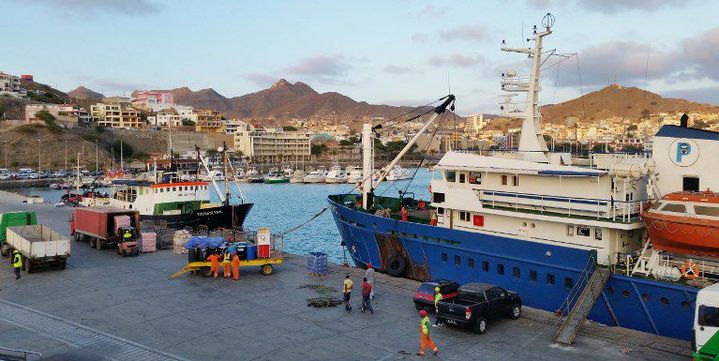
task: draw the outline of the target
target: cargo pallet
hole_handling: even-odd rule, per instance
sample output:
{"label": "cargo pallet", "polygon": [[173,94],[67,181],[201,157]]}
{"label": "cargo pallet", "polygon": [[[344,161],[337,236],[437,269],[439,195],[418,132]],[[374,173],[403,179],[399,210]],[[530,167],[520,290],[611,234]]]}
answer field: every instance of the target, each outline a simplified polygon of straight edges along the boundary
{"label": "cargo pallet", "polygon": [[[283,258],[259,258],[261,259],[247,260],[240,260],[240,267],[260,267],[263,275],[267,276],[273,274],[273,265],[278,265],[283,263]],[[207,261],[200,262],[192,262],[188,264],[179,271],[172,275],[169,279],[174,279],[182,275],[190,272],[199,273],[205,277],[209,277],[212,275],[211,266],[211,262]]]}

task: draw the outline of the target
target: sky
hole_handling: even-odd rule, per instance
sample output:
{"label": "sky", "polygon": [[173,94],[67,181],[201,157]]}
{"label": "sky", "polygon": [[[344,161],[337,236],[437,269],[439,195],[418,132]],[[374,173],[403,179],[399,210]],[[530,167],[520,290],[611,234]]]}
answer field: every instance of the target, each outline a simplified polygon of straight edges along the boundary
{"label": "sky", "polygon": [[0,70],[12,74],[33,74],[36,80],[67,92],[81,85],[107,95],[128,95],[135,89],[213,88],[228,98],[264,89],[280,78],[305,82],[320,92],[337,91],[359,101],[396,105],[421,105],[452,92],[457,96],[457,113],[499,113],[499,76],[505,70],[515,70],[520,74],[528,73],[529,61],[525,56],[500,52],[501,39],[513,47],[527,47],[532,27],[549,11],[556,19],[552,35],[545,38],[545,50],[574,55],[567,58],[553,57],[544,64],[542,104],[564,101],[614,83],[639,87],[663,95],[719,104],[719,24],[714,20],[719,12],[719,1],[693,0],[594,0],[418,1],[412,0],[378,1],[308,0],[304,1],[82,0],[0,0],[0,33],[4,34],[0,54]]}

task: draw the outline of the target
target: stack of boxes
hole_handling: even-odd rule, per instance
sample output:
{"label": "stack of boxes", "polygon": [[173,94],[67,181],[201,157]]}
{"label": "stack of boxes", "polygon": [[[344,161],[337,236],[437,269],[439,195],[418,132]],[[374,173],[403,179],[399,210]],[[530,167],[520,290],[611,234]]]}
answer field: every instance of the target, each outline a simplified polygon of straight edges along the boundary
{"label": "stack of boxes", "polygon": [[185,248],[185,244],[189,241],[192,236],[189,231],[185,230],[179,230],[175,232],[173,238],[173,252],[177,254],[184,254],[189,251]]}
{"label": "stack of boxes", "polygon": [[155,252],[157,248],[157,234],[154,232],[141,232],[142,247],[141,247],[142,253]]}

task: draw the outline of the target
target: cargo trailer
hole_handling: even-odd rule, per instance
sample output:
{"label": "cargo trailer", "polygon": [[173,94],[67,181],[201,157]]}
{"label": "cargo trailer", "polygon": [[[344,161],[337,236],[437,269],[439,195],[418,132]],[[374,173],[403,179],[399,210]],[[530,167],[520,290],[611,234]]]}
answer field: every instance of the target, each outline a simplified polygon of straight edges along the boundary
{"label": "cargo trailer", "polygon": [[[131,255],[135,256],[139,254],[137,239],[139,234],[140,218],[139,212],[133,210],[113,208],[74,208],[72,216],[70,220],[70,233],[76,241],[89,241],[90,246],[99,250],[105,248],[115,248],[120,255],[125,256]],[[123,236],[127,231],[132,236],[127,240]]]}
{"label": "cargo trailer", "polygon": [[6,237],[6,241],[12,249],[18,250],[23,259],[23,265],[26,272],[31,273],[39,266],[44,265],[57,265],[61,269],[65,268],[67,259],[70,255],[71,251],[71,247],[69,238],[62,235],[49,227],[45,225],[28,225],[24,226],[7,227]]}
{"label": "cargo trailer", "polygon": [[33,225],[37,224],[36,212],[17,211],[19,212],[8,212],[0,213],[0,253],[4,256],[9,256],[10,246],[6,244],[6,231],[8,227],[16,226]]}

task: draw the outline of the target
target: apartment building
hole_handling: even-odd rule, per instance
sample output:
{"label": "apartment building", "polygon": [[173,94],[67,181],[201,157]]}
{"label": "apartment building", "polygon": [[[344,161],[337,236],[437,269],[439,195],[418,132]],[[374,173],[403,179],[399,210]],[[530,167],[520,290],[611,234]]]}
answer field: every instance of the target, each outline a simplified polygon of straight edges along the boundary
{"label": "apartment building", "polygon": [[20,96],[20,90],[21,92],[20,83],[20,78],[0,71],[0,94],[6,94],[17,97]]}
{"label": "apartment building", "polygon": [[32,123],[43,122],[37,117],[37,113],[44,110],[53,115],[58,123],[70,128],[79,126],[81,124],[85,124],[90,122],[91,118],[88,112],[82,107],[76,104],[30,104],[25,106],[25,123]]}
{"label": "apartment building", "polygon": [[138,91],[133,94],[134,95],[133,104],[151,105],[154,104],[174,104],[174,98],[172,92],[146,91]]}
{"label": "apartment building", "polygon": [[215,132],[219,133],[224,131],[223,115],[217,111],[206,109],[196,109],[193,116],[196,124],[196,132]]}
{"label": "apartment building", "polygon": [[246,129],[240,129],[235,132],[234,139],[234,146],[236,151],[240,151],[243,155],[247,156],[255,162],[308,161],[311,155],[310,139],[311,133],[304,131],[285,131],[281,128],[254,128],[250,126]]}
{"label": "apartment building", "polygon": [[90,114],[93,120],[99,126],[111,128],[142,128],[144,125],[141,119],[139,111],[133,108],[127,102],[114,102],[112,103],[98,103],[91,106]]}
{"label": "apartment building", "polygon": [[224,128],[224,132],[228,134],[233,134],[237,132],[242,130],[246,131],[250,129],[251,125],[244,121],[237,119],[230,119],[228,120],[223,120]]}
{"label": "apartment building", "polygon": [[182,126],[182,119],[189,119],[189,117],[184,115],[179,114],[177,110],[173,108],[169,108],[161,110],[155,114],[147,117],[148,123],[156,127],[169,128],[174,128]]}

